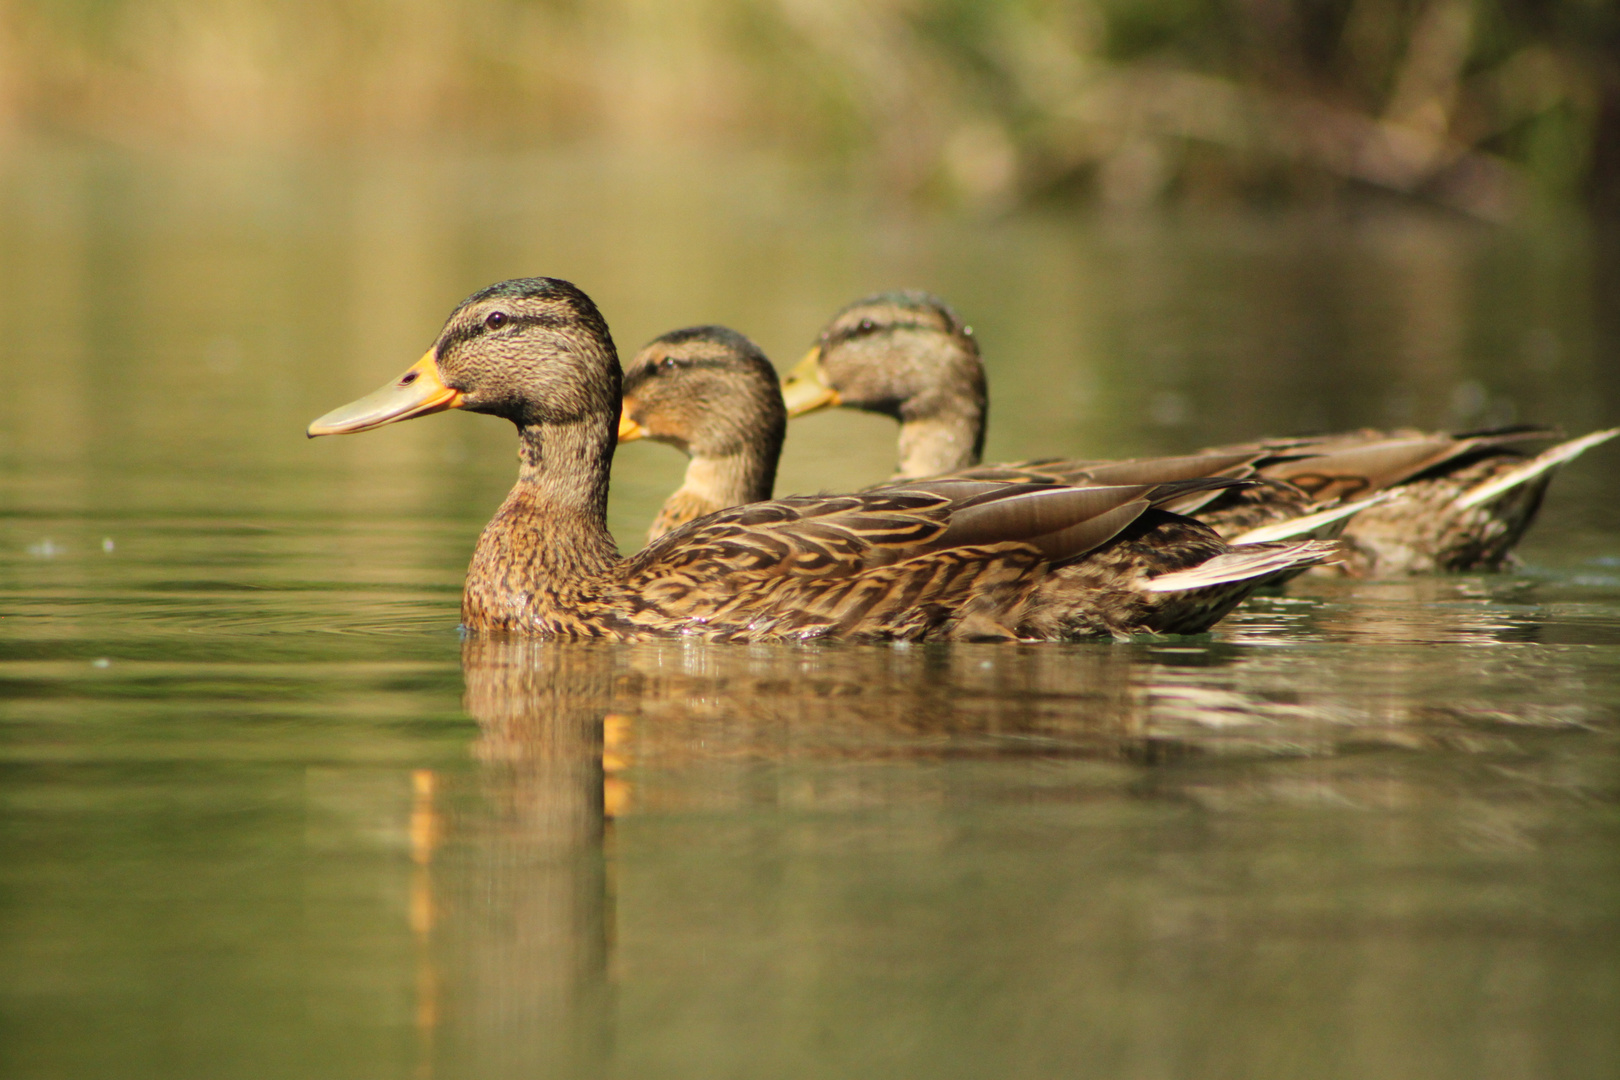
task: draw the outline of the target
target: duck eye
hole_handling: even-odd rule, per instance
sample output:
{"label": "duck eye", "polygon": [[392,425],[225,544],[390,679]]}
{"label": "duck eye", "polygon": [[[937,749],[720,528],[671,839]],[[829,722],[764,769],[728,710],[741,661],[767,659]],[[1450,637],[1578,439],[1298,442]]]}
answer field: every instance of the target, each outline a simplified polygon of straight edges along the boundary
{"label": "duck eye", "polygon": [[863,318],[859,323],[857,328],[860,333],[869,333],[876,329],[876,324],[871,318]]}
{"label": "duck eye", "polygon": [[665,371],[671,371],[677,366],[677,362],[675,358],[671,356],[665,356],[659,362],[659,368]]}
{"label": "duck eye", "polygon": [[508,323],[508,317],[504,312],[496,311],[487,316],[485,323],[486,327],[491,330],[497,330]]}

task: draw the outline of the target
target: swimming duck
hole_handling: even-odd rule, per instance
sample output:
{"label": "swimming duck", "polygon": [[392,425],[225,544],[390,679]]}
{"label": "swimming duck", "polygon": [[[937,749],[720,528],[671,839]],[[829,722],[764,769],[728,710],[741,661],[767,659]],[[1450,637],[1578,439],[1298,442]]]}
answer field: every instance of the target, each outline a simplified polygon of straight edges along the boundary
{"label": "swimming duck", "polygon": [[519,479],[477,541],[463,593],[462,620],[467,631],[623,641],[685,635],[716,641],[853,640],[1049,640],[1104,635],[1201,632],[1268,578],[1334,557],[1335,545],[1313,541],[1231,548],[1204,526],[1154,505],[1231,480],[1077,487],[941,479],[870,493],[790,498],[730,508],[676,528],[628,559],[619,555],[605,523],[608,480],[621,412],[621,371],[608,326],[592,301],[574,285],[551,277],[500,282],[469,297],[452,313],[431,349],[396,381],[311,423],[309,436],[357,432],[455,407],[502,417],[518,428]]}
{"label": "swimming duck", "polygon": [[757,344],[727,327],[708,325],[674,331],[648,342],[624,370],[622,410],[618,434],[620,443],[646,438],[673,445],[690,456],[683,485],[666,500],[648,532],[649,543],[684,523],[731,506],[771,499],[787,419],[776,371]]}
{"label": "swimming duck", "polygon": [[[1307,438],[1265,440],[1205,450],[1188,458],[1189,467],[1221,465],[1220,475],[1252,477],[1261,483],[1208,496],[1202,507],[1181,507],[1232,540],[1289,535],[1289,521],[1331,521],[1336,513],[1352,514],[1339,524],[1348,551],[1334,569],[1354,576],[1390,576],[1438,571],[1487,570],[1501,567],[1529,525],[1558,466],[1620,433],[1620,428],[1597,432],[1530,455],[1525,446],[1557,439],[1553,430],[1525,426],[1457,434],[1373,429]],[[987,414],[987,395],[978,346],[972,332],[943,301],[922,291],[898,291],[862,298],[837,313],[783,386],[790,417],[836,405],[886,414],[900,421],[898,478],[951,474],[989,478],[1032,465],[979,467]],[[1031,463],[1049,473],[1100,477],[1097,462]]]}
{"label": "swimming duck", "polygon": [[[676,330],[647,344],[626,369],[618,439],[620,443],[648,439],[673,445],[689,456],[684,484],[665,501],[649,532],[649,542],[680,525],[722,508],[770,499],[786,427],[786,411],[774,368],[757,344],[732,329],[709,325]],[[949,475],[956,479],[1032,485],[1135,484],[1213,478],[1253,480],[1252,462],[1265,455],[1246,449],[1234,454],[1155,458],[1115,462],[1038,462],[957,470]],[[1186,515],[1235,489],[1213,486],[1189,491],[1158,505]],[[869,490],[906,485],[904,480],[873,485]],[[1309,498],[1289,487],[1304,505]]]}

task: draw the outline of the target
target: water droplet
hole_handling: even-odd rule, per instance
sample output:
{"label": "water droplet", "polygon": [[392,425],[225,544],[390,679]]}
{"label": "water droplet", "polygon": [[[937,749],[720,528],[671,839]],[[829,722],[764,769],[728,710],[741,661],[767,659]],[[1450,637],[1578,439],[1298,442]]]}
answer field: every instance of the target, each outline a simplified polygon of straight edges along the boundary
{"label": "water droplet", "polygon": [[98,669],[105,669],[111,667],[111,662],[109,658],[102,657],[92,661],[91,666]]}
{"label": "water droplet", "polygon": [[115,544],[112,538],[108,537],[101,540],[101,548],[104,553],[112,553],[115,549]]}
{"label": "water droplet", "polygon": [[64,549],[48,537],[36,543],[29,545],[27,549],[28,554],[41,558],[52,558],[62,553]]}

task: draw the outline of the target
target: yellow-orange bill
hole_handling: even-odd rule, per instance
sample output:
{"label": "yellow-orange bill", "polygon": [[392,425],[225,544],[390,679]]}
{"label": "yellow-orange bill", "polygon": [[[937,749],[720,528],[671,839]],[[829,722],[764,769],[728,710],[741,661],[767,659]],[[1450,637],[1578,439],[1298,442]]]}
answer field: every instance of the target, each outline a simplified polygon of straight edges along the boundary
{"label": "yellow-orange bill", "polygon": [[824,381],[824,374],[820,365],[820,351],[818,347],[812,349],[790,372],[782,384],[782,393],[789,417],[801,416],[821,409],[841,405],[841,398],[837,391]]}
{"label": "yellow-orange bill", "polygon": [[431,350],[397,379],[365,397],[327,413],[310,424],[306,432],[309,437],[365,431],[393,422],[462,406],[463,394],[445,385],[439,373],[434,355]]}
{"label": "yellow-orange bill", "polygon": [[618,442],[622,443],[639,440],[647,436],[647,430],[631,417],[628,406],[623,406],[618,428]]}

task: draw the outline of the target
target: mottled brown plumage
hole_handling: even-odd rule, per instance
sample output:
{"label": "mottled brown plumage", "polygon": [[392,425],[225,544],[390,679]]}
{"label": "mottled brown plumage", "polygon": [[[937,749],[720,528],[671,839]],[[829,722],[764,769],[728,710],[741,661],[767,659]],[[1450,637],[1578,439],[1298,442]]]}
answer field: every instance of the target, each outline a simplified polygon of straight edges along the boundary
{"label": "mottled brown plumage", "polygon": [[499,283],[470,297],[452,314],[432,350],[397,382],[310,425],[311,435],[355,431],[453,406],[504,417],[518,426],[520,478],[478,541],[463,594],[463,625],[471,632],[509,632],[553,637],[628,640],[683,635],[721,641],[779,641],[829,637],[862,640],[1010,640],[1203,631],[1260,582],[1333,555],[1333,545],[1310,542],[1231,548],[1198,523],[1155,507],[1234,481],[1204,480],[1083,487],[946,480],[853,495],[799,497],[726,509],[672,531],[627,560],[618,556],[605,524],[607,484],[621,404],[619,363],[606,324],[589,298],[567,282],[539,277]]}
{"label": "mottled brown plumage", "polygon": [[[1269,440],[1254,446],[1277,456],[1258,465],[1262,477],[1306,492],[1314,505],[1386,491],[1391,497],[1354,515],[1340,534],[1347,554],[1338,570],[1355,577],[1383,577],[1449,571],[1494,570],[1512,563],[1514,547],[1532,523],[1554,474],[1562,463],[1620,433],[1620,429],[1601,431],[1530,453],[1558,436],[1555,431],[1525,426],[1459,434],[1375,429],[1302,439]],[[1289,509],[1263,499],[1256,515],[1262,524],[1288,516]],[[1241,509],[1246,492],[1220,502]]]}
{"label": "mottled brown plumage", "polygon": [[676,527],[730,506],[769,499],[772,495],[779,455],[786,429],[786,414],[774,368],[759,347],[746,337],[728,328],[710,325],[681,329],[661,336],[644,347],[625,369],[620,442],[646,438],[676,446],[690,457],[683,485],[667,499],[649,530],[649,543]]}
{"label": "mottled brown plumage", "polygon": [[[1424,572],[1499,568],[1528,527],[1558,465],[1620,432],[1620,428],[1553,445],[1532,456],[1526,445],[1554,441],[1558,433],[1536,427],[1460,434],[1368,430],[1301,439],[1270,440],[1210,449],[1184,459],[1192,474],[1252,478],[1259,484],[1205,495],[1176,506],[1233,539],[1262,527],[1280,527],[1384,492],[1383,499],[1315,532],[1318,536],[1341,530],[1350,554],[1336,569],[1357,576],[1388,576]],[[882,413],[900,420],[898,479],[926,475],[1014,476],[1032,470],[1070,482],[1107,482],[1108,469],[1148,463],[1051,462],[979,467],[987,406],[982,364],[973,334],[941,300],[922,292],[893,292],[858,300],[833,316],[811,353],[783,386],[793,416],[830,404]]]}
{"label": "mottled brown plumage", "polygon": [[[652,527],[649,540],[693,519],[726,507],[770,498],[786,425],[786,414],[774,369],[757,345],[741,334],[722,326],[702,326],[671,332],[646,345],[626,369],[619,441],[654,439],[682,449],[690,458],[684,484],[667,499]],[[1048,461],[958,469],[945,475],[955,478],[1021,484],[1133,484],[1209,478],[1250,479],[1255,487],[1288,487],[1254,480],[1253,463],[1276,455],[1264,449],[1245,448],[1235,452],[1108,462]],[[1219,497],[1247,492],[1240,487],[1194,491],[1163,508],[1187,514]],[[1302,506],[1311,502],[1303,492],[1288,488]],[[874,489],[905,484],[903,480],[874,485]]]}

